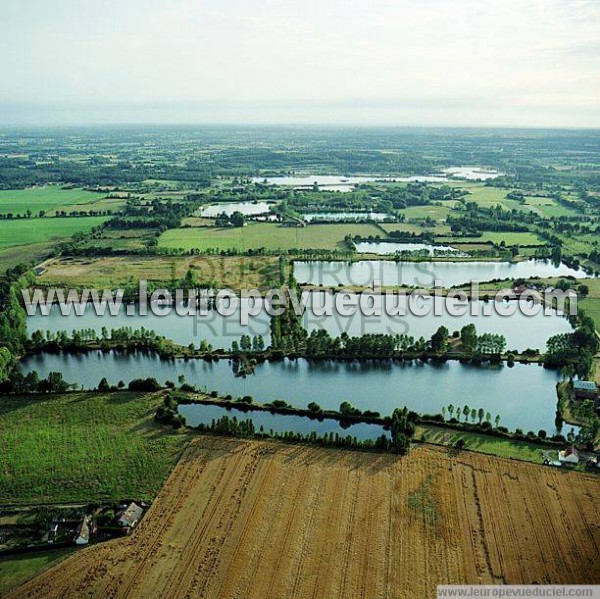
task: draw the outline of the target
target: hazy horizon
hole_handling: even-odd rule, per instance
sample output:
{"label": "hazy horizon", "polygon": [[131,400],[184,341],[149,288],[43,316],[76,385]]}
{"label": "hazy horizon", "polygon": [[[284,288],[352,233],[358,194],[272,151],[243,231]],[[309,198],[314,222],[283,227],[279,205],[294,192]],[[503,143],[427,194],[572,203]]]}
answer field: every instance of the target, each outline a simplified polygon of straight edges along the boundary
{"label": "hazy horizon", "polygon": [[34,1],[6,0],[0,6],[0,125],[171,125],[300,125],[592,129],[600,126],[600,3],[591,0],[507,0],[499,2],[425,0],[417,4],[406,0],[307,0],[303,2],[263,0],[250,6],[240,0],[147,0],[127,0],[83,5],[75,0]]}

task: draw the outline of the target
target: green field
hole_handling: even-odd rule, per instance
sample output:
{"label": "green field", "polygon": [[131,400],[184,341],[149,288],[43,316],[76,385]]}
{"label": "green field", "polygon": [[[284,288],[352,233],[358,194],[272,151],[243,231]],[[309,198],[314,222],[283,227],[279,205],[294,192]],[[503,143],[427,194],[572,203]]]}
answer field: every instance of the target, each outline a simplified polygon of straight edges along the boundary
{"label": "green field", "polygon": [[586,314],[594,320],[597,329],[600,333],[600,279],[589,279],[581,282],[589,287],[589,296],[586,298],[578,300],[578,307],[584,310]]}
{"label": "green field", "polygon": [[73,548],[67,548],[42,551],[0,558],[0,594],[3,595],[12,588],[14,588],[28,580],[41,571],[56,563],[72,554],[77,549]]}
{"label": "green field", "polygon": [[107,501],[129,498],[151,499],[156,495],[177,459],[187,439],[186,434],[174,432],[153,423],[153,415],[161,399],[159,395],[122,392],[102,394],[81,392],[56,396],[0,397],[0,504],[31,504]]}
{"label": "green field", "polygon": [[540,444],[492,436],[474,432],[462,432],[435,426],[421,425],[417,427],[415,438],[427,442],[442,445],[454,446],[459,439],[463,439],[465,443],[464,448],[469,450],[502,457],[522,460],[542,464],[542,451],[549,448]]}
{"label": "green field", "polygon": [[49,216],[53,216],[55,211],[60,210],[66,211],[95,209],[100,210],[109,209],[111,205],[123,204],[123,200],[106,199],[104,194],[78,189],[62,189],[57,186],[49,186],[15,190],[0,190],[0,214],[25,215],[28,209],[36,216],[42,209]]}
{"label": "green field", "polygon": [[317,249],[342,250],[346,249],[343,240],[346,235],[375,236],[384,236],[381,230],[372,224],[337,224],[309,225],[305,227],[286,227],[273,223],[254,223],[240,228],[184,228],[167,230],[159,239],[159,247],[206,250],[212,248],[220,250],[236,249],[240,251],[261,248],[272,250],[307,249]]}
{"label": "green field", "polygon": [[50,253],[52,249],[52,243],[45,242],[16,246],[0,249],[0,273],[4,273],[7,269],[15,267],[19,264],[33,262],[40,262],[46,258]]}
{"label": "green field", "polygon": [[525,199],[525,205],[529,207],[532,211],[541,216],[547,218],[566,216],[572,216],[577,214],[577,212],[560,204],[555,200],[551,198],[541,197],[535,197],[527,196]]}
{"label": "green field", "polygon": [[105,222],[108,217],[77,217],[53,218],[37,218],[14,220],[0,220],[0,248],[4,248],[21,245],[52,241],[60,241],[71,237],[78,232],[87,232]]}

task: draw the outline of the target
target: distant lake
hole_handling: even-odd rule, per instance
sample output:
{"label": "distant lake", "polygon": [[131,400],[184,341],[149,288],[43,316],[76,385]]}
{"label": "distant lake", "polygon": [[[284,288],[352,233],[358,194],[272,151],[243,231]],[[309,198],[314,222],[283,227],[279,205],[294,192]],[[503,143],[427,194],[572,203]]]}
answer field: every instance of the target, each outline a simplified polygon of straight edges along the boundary
{"label": "distant lake", "polygon": [[325,175],[305,175],[270,177],[254,177],[252,181],[258,183],[266,183],[271,185],[290,186],[300,188],[310,188],[316,183],[323,190],[351,191],[357,184],[380,181],[445,183],[454,178],[458,178],[466,180],[487,180],[495,178],[503,174],[493,169],[484,169],[476,167],[461,166],[444,169],[439,173],[434,173],[427,175],[399,176],[353,176]]}
{"label": "distant lake", "polygon": [[485,169],[474,167],[451,167],[443,170],[443,172],[450,177],[467,180],[480,180],[484,181],[496,178],[503,174],[505,174],[493,169]]}
{"label": "distant lake", "polygon": [[224,213],[229,216],[230,216],[236,212],[239,212],[247,216],[266,214],[272,209],[274,205],[263,201],[259,202],[238,202],[213,204],[206,207],[202,208],[199,215],[202,217],[211,218],[215,218]]}
{"label": "distant lake", "polygon": [[[380,362],[324,362],[312,363],[302,359],[259,364],[254,375],[243,378],[233,377],[231,366],[227,361],[207,362],[200,360],[177,360],[163,361],[152,355],[93,352],[81,355],[40,354],[21,361],[21,371],[36,370],[42,378],[54,371],[61,371],[67,381],[94,388],[104,376],[111,384],[136,378],[155,377],[159,382],[175,381],[183,374],[188,382],[208,391],[217,390],[221,395],[230,394],[234,397],[252,395],[258,404],[282,399],[294,406],[303,408],[313,401],[325,409],[337,409],[344,400],[360,409],[378,411],[383,415],[390,415],[395,408],[405,405],[419,413],[437,413],[450,403],[461,408],[466,404],[471,408],[482,408],[493,416],[501,414],[501,424],[511,429],[521,428],[525,431],[544,429],[549,433],[555,432],[554,419],[557,400],[555,387],[559,374],[535,365],[516,365],[512,368],[501,366],[496,368],[467,366],[454,361],[439,365],[424,364],[419,362],[398,363]],[[564,433],[571,428],[564,426]]]}
{"label": "distant lake", "polygon": [[360,242],[356,244],[356,253],[369,253],[379,255],[393,255],[397,253],[421,251],[427,251],[430,256],[434,256],[436,252],[451,253],[457,256],[466,256],[466,254],[450,246],[444,245],[437,245],[415,242],[400,243],[392,242]]}
{"label": "distant lake", "polygon": [[581,269],[573,269],[562,263],[557,265],[548,260],[535,260],[531,259],[515,263],[503,261],[426,261],[421,262],[376,260],[362,260],[354,262],[334,261],[294,261],[294,277],[300,283],[329,286],[368,286],[377,281],[383,286],[402,286],[433,287],[436,280],[442,282],[442,286],[449,287],[467,284],[472,281],[486,282],[496,279],[504,279],[562,277],[584,278],[587,274]]}

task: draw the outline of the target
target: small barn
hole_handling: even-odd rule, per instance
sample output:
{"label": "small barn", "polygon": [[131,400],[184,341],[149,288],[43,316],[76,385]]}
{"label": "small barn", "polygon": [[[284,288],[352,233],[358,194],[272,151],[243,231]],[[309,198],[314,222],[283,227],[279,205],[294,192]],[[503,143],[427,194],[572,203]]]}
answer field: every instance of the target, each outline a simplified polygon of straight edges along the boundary
{"label": "small barn", "polygon": [[139,522],[143,514],[143,508],[132,501],[118,516],[117,519],[117,524],[121,527],[125,529],[133,529]]}
{"label": "small barn", "polygon": [[574,466],[578,464],[580,460],[579,455],[575,447],[571,447],[564,450],[558,451],[558,461],[564,464],[572,465]]}
{"label": "small barn", "polygon": [[82,519],[76,530],[73,541],[77,545],[85,545],[89,543],[91,517],[87,515],[82,518]]}
{"label": "small barn", "polygon": [[577,399],[596,399],[598,393],[598,389],[597,384],[593,381],[577,380],[573,382],[573,390],[574,394]]}

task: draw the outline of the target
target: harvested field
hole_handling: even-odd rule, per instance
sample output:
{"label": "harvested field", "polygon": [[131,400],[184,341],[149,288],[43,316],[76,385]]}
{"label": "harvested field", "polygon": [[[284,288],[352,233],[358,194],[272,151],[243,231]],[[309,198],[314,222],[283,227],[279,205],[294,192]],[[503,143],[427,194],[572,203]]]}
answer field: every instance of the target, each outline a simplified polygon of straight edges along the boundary
{"label": "harvested field", "polygon": [[40,283],[51,285],[77,285],[93,287],[105,286],[112,288],[143,279],[168,284],[175,280],[183,278],[189,269],[194,270],[199,281],[208,282],[215,281],[218,287],[228,287],[235,290],[243,288],[268,288],[279,283],[279,272],[278,259],[274,257],[264,257],[258,258],[238,256],[154,257],[96,257],[84,258],[64,257],[51,260],[44,264],[45,271],[39,278]]}
{"label": "harvested field", "polygon": [[600,540],[597,477],[464,452],[452,455],[441,449],[416,447],[407,458],[261,442],[199,437],[190,445],[134,536],[83,550],[19,588],[10,597],[162,597],[264,598],[269,597],[387,597],[416,599],[434,597],[437,583],[599,583]]}

